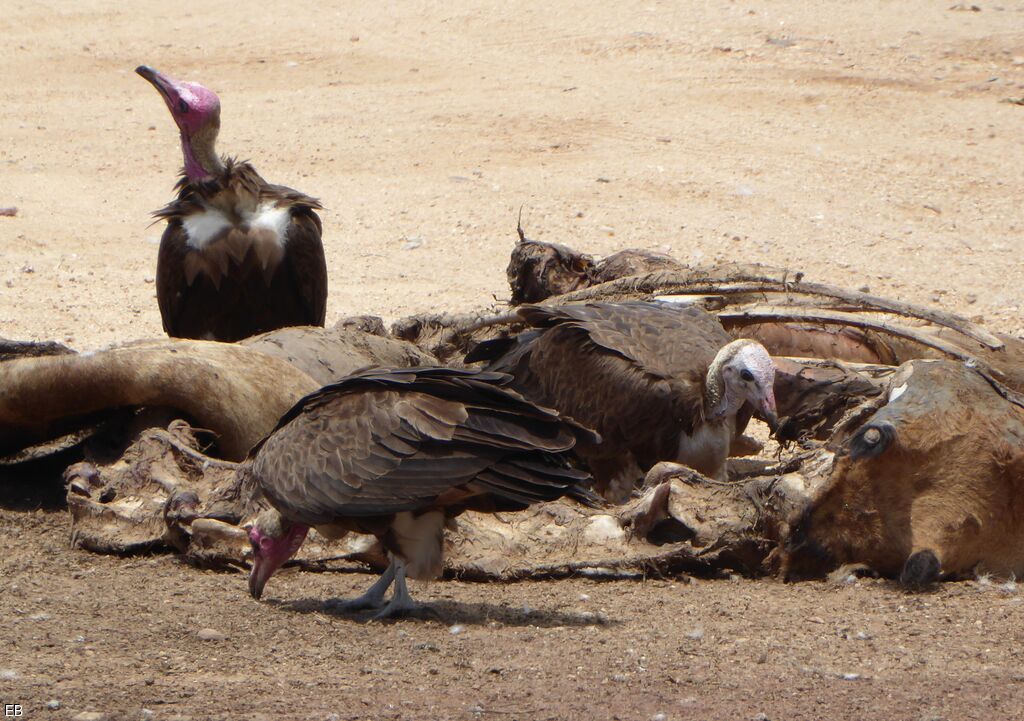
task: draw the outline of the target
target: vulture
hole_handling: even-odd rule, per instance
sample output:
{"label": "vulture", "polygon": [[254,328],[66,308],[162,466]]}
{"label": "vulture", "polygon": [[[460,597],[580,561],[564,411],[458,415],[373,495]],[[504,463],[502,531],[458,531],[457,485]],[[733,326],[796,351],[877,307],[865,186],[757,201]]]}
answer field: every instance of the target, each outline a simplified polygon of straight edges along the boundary
{"label": "vulture", "polygon": [[165,331],[172,337],[233,342],[284,326],[324,326],[327,291],[327,274],[317,200],[292,189],[266,182],[250,163],[219,157],[214,150],[220,124],[220,102],[216,94],[199,84],[174,80],[145,65],[135,70],[159,91],[180,131],[184,165],[176,199],[153,215],[168,222],[160,243],[156,275],[157,298]]}
{"label": "vulture", "polygon": [[725,479],[730,444],[746,425],[753,408],[773,429],[777,422],[774,389],[775,365],[763,346],[751,340],[733,340],[714,316],[696,307],[658,302],[600,302],[554,306],[522,305],[516,312],[531,329],[517,336],[484,341],[466,356],[466,362],[487,361],[486,370],[513,374],[513,387],[534,402],[552,408],[597,431],[602,440],[599,444],[581,443],[578,451],[593,475],[596,489],[607,498],[621,500],[631,491],[635,480],[659,461],[679,461],[712,478]]}
{"label": "vulture", "polygon": [[397,370],[374,370],[358,373],[306,396],[281,418],[276,430],[251,450],[248,471],[272,507],[258,516],[248,531],[253,553],[249,593],[258,600],[270,576],[300,548],[311,526],[327,538],[338,538],[351,531],[376,535],[391,557],[384,575],[363,595],[342,605],[349,609],[379,608],[392,582],[396,590],[378,618],[415,611],[405,578],[431,579],[442,572],[443,531],[447,520],[466,510],[489,512],[513,511],[566,495],[593,505],[598,500],[588,489],[590,475],[573,466],[572,448],[579,442],[597,443],[595,434],[550,409],[538,407],[504,386],[512,379],[503,374],[462,369],[423,367]]}

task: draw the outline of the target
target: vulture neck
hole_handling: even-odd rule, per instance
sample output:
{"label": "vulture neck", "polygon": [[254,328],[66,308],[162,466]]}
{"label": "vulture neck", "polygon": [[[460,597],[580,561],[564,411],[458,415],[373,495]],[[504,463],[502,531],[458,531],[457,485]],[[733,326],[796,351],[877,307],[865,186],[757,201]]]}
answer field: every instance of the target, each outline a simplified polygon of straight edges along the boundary
{"label": "vulture neck", "polygon": [[705,381],[705,417],[709,420],[721,420],[726,417],[735,414],[743,403],[743,399],[735,399],[730,396],[728,389],[721,374],[721,368],[728,359],[719,353],[709,367]]}
{"label": "vulture neck", "polygon": [[204,181],[221,174],[225,168],[223,163],[214,150],[219,128],[219,123],[209,123],[192,135],[182,132],[181,140],[185,166],[185,174],[189,181],[194,183]]}

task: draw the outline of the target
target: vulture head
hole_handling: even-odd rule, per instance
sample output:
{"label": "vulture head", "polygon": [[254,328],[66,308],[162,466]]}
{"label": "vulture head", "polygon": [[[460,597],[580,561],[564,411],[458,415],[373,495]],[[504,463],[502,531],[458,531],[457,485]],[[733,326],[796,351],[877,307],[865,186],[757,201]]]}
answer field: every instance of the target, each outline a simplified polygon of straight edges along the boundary
{"label": "vulture head", "polygon": [[712,419],[736,413],[746,402],[756,409],[773,431],[777,425],[777,411],[773,388],[776,367],[766,349],[759,343],[745,338],[728,343],[717,354],[709,369],[706,381],[707,393],[707,405]]}
{"label": "vulture head", "polygon": [[152,84],[162,96],[180,132],[185,162],[185,175],[192,181],[199,181],[214,175],[222,169],[222,163],[215,153],[214,148],[220,125],[220,102],[218,96],[212,91],[198,83],[175,80],[144,64],[135,69],[137,73]]}
{"label": "vulture head", "polygon": [[283,518],[277,510],[270,509],[261,513],[248,530],[248,534],[253,553],[252,564],[249,579],[249,591],[252,597],[259,599],[268,580],[280,567],[298,551],[304,541],[309,530],[309,526],[291,522]]}

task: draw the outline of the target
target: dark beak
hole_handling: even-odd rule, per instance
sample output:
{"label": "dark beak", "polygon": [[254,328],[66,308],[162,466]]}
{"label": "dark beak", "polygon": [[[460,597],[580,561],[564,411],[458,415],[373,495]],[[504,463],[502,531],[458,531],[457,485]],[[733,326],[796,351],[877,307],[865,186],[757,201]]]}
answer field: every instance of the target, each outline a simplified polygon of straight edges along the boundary
{"label": "dark beak", "polygon": [[135,72],[153,85],[169,104],[173,100],[172,91],[174,82],[156,70],[146,65],[141,65],[136,68]]}
{"label": "dark beak", "polygon": [[764,414],[764,420],[767,424],[772,434],[774,435],[778,429],[779,425],[779,419],[777,415],[774,411],[766,411]]}

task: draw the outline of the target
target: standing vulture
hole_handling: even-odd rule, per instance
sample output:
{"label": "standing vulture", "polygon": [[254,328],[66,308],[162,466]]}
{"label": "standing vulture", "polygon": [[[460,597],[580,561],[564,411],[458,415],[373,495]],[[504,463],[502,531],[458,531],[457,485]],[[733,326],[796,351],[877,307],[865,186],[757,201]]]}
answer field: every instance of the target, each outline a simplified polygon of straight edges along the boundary
{"label": "standing vulture", "polygon": [[609,498],[620,499],[628,494],[638,476],[660,461],[679,461],[713,478],[724,479],[731,441],[746,424],[751,406],[774,428],[777,419],[773,387],[775,367],[765,348],[752,340],[732,340],[715,317],[697,308],[666,303],[624,302],[551,306],[523,305],[516,312],[533,329],[515,337],[483,342],[466,357],[466,362],[489,360],[487,370],[508,372],[515,377],[514,387],[534,402],[551,407],[600,433],[601,444],[580,444],[579,455],[589,464],[597,490]]}
{"label": "standing vulture", "polygon": [[220,125],[220,103],[216,94],[199,84],[174,80],[145,65],[135,71],[153,85],[164,99],[180,131],[185,164],[176,199],[153,215],[168,221],[160,243],[156,277],[157,298],[165,331],[172,337],[227,341],[235,341],[277,328],[300,325],[324,326],[327,290],[327,275],[317,200],[289,188],[267,183],[249,163],[218,157],[214,148]]}
{"label": "standing vulture", "polygon": [[394,582],[395,593],[378,617],[400,614],[415,609],[406,586],[406,575],[418,579],[436,578],[442,570],[442,546],[445,521],[466,510],[489,512],[522,510],[531,504],[569,495],[588,502],[595,497],[586,489],[590,475],[572,467],[570,453],[578,441],[597,442],[595,434],[547,409],[538,407],[503,386],[511,379],[503,374],[444,368],[416,368],[399,370],[375,370],[354,375],[305,397],[282,417],[276,430],[252,450],[250,472],[273,508],[260,514],[248,532],[254,555],[248,590],[258,600],[270,575],[298,550],[311,526],[331,539],[352,531],[376,535],[390,554],[391,564],[365,595],[344,604],[351,609],[379,607],[388,588]]}

